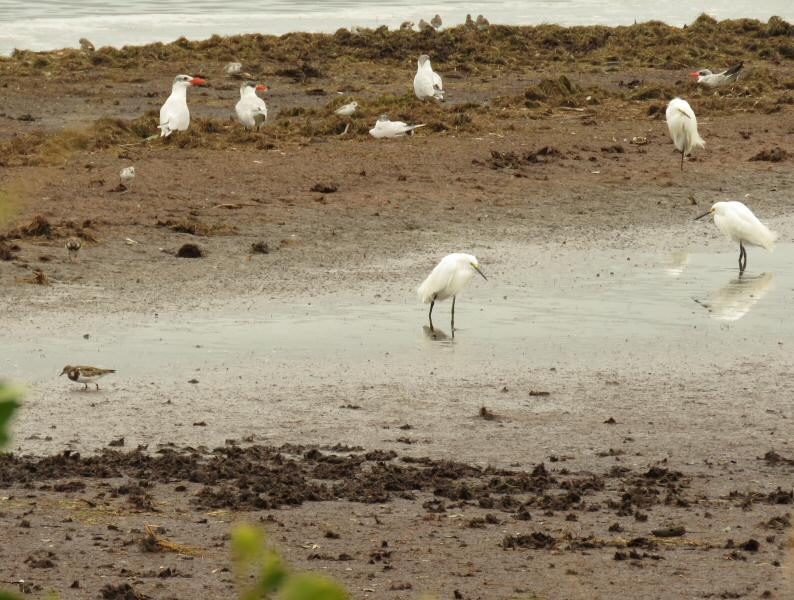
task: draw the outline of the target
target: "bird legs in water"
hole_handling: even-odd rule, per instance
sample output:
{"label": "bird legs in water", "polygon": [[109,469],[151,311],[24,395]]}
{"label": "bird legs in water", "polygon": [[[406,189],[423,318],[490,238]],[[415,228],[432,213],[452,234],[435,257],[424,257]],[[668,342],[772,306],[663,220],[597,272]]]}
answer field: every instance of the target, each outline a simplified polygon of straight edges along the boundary
{"label": "bird legs in water", "polygon": [[682,156],[680,165],[680,169],[683,170],[685,156],[685,152],[683,149],[681,152]]}
{"label": "bird legs in water", "polygon": [[451,334],[454,339],[454,333],[455,329],[454,325],[455,305],[456,296],[453,296],[453,299],[451,311]]}
{"label": "bird legs in water", "polygon": [[[454,339],[454,325],[454,316],[455,304],[456,296],[453,296],[453,299],[451,313],[451,334]],[[430,330],[434,332],[434,328],[432,320],[432,312],[434,307],[435,299],[435,295],[431,301],[429,312],[429,320]]]}
{"label": "bird legs in water", "polygon": [[435,295],[431,301],[429,312],[429,318],[430,330],[434,332],[434,329],[432,321],[432,311],[434,306],[435,300]]}
{"label": "bird legs in water", "polygon": [[747,260],[747,254],[746,250],[740,241],[740,247],[739,264],[740,276],[746,268]]}

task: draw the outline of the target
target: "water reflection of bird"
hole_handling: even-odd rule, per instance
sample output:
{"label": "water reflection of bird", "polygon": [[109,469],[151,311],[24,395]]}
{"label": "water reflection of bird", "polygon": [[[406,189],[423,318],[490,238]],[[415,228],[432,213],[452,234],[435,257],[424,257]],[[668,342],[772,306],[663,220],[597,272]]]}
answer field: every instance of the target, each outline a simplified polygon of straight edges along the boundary
{"label": "water reflection of bird", "polygon": [[765,273],[758,276],[734,278],[703,301],[694,300],[708,310],[712,318],[723,321],[737,321],[747,315],[753,306],[767,294],[772,285],[773,279],[773,273]]}
{"label": "water reflection of bird", "polygon": [[437,328],[432,327],[428,325],[423,325],[423,331],[424,335],[429,339],[435,341],[452,341],[449,335],[443,331]]}
{"label": "water reflection of bird", "polygon": [[672,277],[677,277],[681,275],[689,263],[690,257],[689,253],[682,251],[671,253],[665,270],[666,274]]}

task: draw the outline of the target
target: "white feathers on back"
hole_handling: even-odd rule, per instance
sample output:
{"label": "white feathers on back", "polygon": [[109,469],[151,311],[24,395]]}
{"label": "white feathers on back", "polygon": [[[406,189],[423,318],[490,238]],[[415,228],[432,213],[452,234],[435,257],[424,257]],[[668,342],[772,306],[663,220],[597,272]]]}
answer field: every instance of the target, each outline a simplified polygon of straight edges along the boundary
{"label": "white feathers on back", "polygon": [[674,98],[668,105],[666,112],[666,120],[669,131],[677,150],[682,153],[682,169],[683,167],[683,158],[691,153],[695,147],[704,147],[705,143],[698,133],[697,122],[694,112],[688,103],[684,100],[680,98]]}
{"label": "white feathers on back", "polygon": [[427,55],[421,55],[418,60],[418,66],[414,81],[414,87],[415,95],[421,100],[429,98],[433,98],[437,100],[443,100],[443,84],[440,76],[433,71],[431,63]]}

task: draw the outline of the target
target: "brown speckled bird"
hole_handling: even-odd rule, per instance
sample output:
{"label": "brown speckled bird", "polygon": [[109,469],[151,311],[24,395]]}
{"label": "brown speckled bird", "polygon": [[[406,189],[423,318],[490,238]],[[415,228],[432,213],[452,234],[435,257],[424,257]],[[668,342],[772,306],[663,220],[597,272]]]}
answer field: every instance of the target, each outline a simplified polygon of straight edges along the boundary
{"label": "brown speckled bird", "polygon": [[70,260],[75,260],[82,246],[80,241],[78,238],[72,237],[67,240],[65,247],[67,249]]}
{"label": "brown speckled bird", "polygon": [[78,366],[67,365],[63,369],[60,375],[66,374],[70,380],[85,384],[86,391],[89,383],[94,383],[98,391],[99,387],[97,380],[109,374],[117,372],[112,369],[104,369],[88,366]]}

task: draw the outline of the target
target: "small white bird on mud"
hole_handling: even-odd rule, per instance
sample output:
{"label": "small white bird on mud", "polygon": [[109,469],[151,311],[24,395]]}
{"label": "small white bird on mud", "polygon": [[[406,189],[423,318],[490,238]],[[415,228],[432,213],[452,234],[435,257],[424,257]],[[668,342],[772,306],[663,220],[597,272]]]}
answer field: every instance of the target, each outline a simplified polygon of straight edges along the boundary
{"label": "small white bird on mud", "polygon": [[242,69],[242,63],[238,62],[230,62],[224,66],[223,70],[226,75],[232,76],[236,75],[240,73]]}
{"label": "small white bird on mud", "polygon": [[66,374],[69,379],[76,382],[84,384],[86,391],[89,383],[94,383],[98,391],[99,387],[97,380],[109,374],[117,372],[112,369],[104,369],[88,366],[76,366],[66,365],[63,369],[60,375]]}
{"label": "small white bird on mud", "polygon": [[70,261],[75,261],[82,246],[81,241],[75,237],[71,237],[66,241],[65,247],[67,250]]}
{"label": "small white bird on mud", "polygon": [[401,137],[406,135],[406,133],[411,132],[416,129],[425,126],[425,124],[413,125],[409,125],[400,121],[390,121],[389,117],[385,114],[380,116],[373,128],[369,130],[370,135],[375,138],[388,138]]}
{"label": "small white bird on mud", "polygon": [[358,107],[358,104],[355,100],[340,107],[334,111],[334,115],[335,114],[342,117],[351,117],[356,111]]}
{"label": "small white bird on mud", "polygon": [[414,81],[414,89],[416,97],[421,100],[431,98],[442,101],[444,96],[442,79],[438,74],[434,72],[428,55],[424,54],[418,58],[418,66]]}
{"label": "small white bird on mud", "polygon": [[128,192],[131,188],[132,182],[135,177],[135,166],[130,166],[121,169],[119,175],[121,183],[126,189]]}
{"label": "small white bird on mud", "polygon": [[695,147],[704,147],[705,143],[698,133],[696,116],[688,103],[684,100],[680,98],[674,98],[668,105],[666,111],[666,120],[669,131],[676,148],[681,154],[681,168],[682,170],[685,156],[689,155]]}
{"label": "small white bird on mud", "polygon": [[168,137],[173,131],[184,131],[188,129],[190,121],[190,115],[187,104],[186,99],[187,88],[191,86],[198,86],[206,84],[206,81],[200,78],[187,75],[177,75],[174,80],[171,94],[163,105],[160,110],[160,123],[157,128],[161,130],[160,137]]}
{"label": "small white bird on mud", "polygon": [[743,67],[743,62],[740,62],[717,74],[708,69],[702,69],[693,72],[689,75],[697,78],[697,83],[708,88],[714,88],[723,86],[737,81]]}
{"label": "small white bird on mud", "polygon": [[418,297],[424,303],[430,303],[429,318],[431,332],[433,330],[432,311],[436,301],[442,301],[450,297],[453,298],[451,313],[451,329],[454,337],[454,315],[456,295],[460,293],[476,272],[487,280],[487,278],[481,270],[477,258],[471,254],[461,253],[453,253],[444,257],[420,286],[417,290]]}
{"label": "small white bird on mud", "polygon": [[256,94],[257,91],[267,91],[269,88],[265,85],[252,82],[244,82],[240,88],[240,99],[236,104],[235,109],[238,119],[245,128],[254,128],[258,129],[267,118],[267,107],[265,101]]}
{"label": "small white bird on mud", "polygon": [[712,214],[714,215],[714,222],[718,229],[729,239],[738,243],[740,247],[739,262],[740,275],[745,269],[747,264],[747,253],[744,245],[762,247],[771,253],[778,235],[761,222],[745,204],[737,201],[715,202],[709,210],[695,219],[696,221]]}

